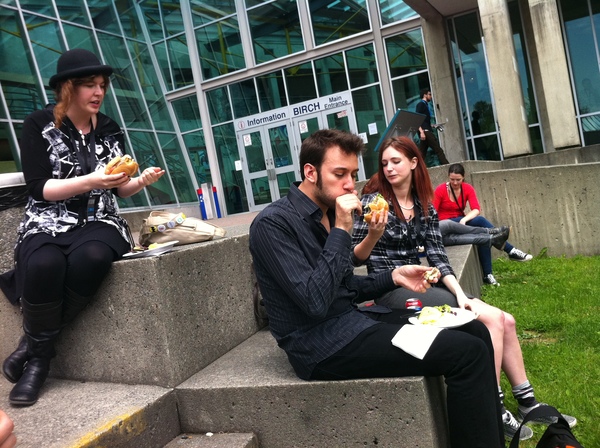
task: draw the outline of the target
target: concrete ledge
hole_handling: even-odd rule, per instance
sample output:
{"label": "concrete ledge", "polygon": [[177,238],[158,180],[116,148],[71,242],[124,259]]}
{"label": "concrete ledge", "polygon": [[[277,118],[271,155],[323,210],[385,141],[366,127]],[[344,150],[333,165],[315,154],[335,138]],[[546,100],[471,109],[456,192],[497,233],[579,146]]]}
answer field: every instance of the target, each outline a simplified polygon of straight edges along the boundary
{"label": "concrete ledge", "polygon": [[252,432],[257,434],[261,448],[324,446],[365,446],[398,447],[399,440],[408,440],[420,447],[447,447],[444,388],[440,378],[407,377],[340,381],[304,381],[297,378],[284,353],[267,330],[263,330],[176,388],[182,428],[186,432]]}
{"label": "concrete ledge", "polygon": [[[255,333],[260,328],[255,320],[251,296],[253,285],[248,239],[246,235],[183,246],[172,252],[155,257],[120,261],[114,264],[92,304],[61,334],[57,347],[58,356],[52,361],[51,376],[69,379],[132,384],[147,384],[172,387],[180,383]],[[0,296],[0,338],[3,342],[0,352],[0,358],[4,359],[14,348],[22,331],[19,311]]]}
{"label": "concrete ledge", "polygon": [[102,383],[88,383],[49,379],[36,406],[20,408],[10,406],[7,398],[12,385],[3,379],[0,383],[0,407],[13,419],[19,448],[81,448],[104,447],[118,448],[125,447],[162,447],[181,432],[178,418],[176,401],[173,391],[154,386],[131,386]]}
{"label": "concrete ledge", "polygon": [[165,448],[251,448],[259,448],[258,439],[254,434],[248,433],[242,434],[216,434],[209,436],[202,434],[184,434],[179,436],[164,447]]}

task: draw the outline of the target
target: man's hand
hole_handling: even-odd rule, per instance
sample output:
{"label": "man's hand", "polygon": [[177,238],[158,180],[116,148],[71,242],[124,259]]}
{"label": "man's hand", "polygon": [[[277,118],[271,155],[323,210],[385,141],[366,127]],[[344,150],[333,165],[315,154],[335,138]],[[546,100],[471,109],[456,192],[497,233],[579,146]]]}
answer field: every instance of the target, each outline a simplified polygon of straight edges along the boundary
{"label": "man's hand", "polygon": [[430,283],[437,283],[437,278],[429,282],[425,280],[424,275],[430,268],[426,266],[414,265],[407,265],[394,269],[392,272],[392,278],[396,286],[401,286],[416,292],[424,293],[426,289],[430,287]]}
{"label": "man's hand", "polygon": [[350,193],[339,196],[336,200],[336,207],[335,211],[336,215],[336,227],[344,230],[350,234],[352,233],[354,218],[354,211],[357,211],[359,214],[362,213],[362,205],[355,190],[354,193]]}

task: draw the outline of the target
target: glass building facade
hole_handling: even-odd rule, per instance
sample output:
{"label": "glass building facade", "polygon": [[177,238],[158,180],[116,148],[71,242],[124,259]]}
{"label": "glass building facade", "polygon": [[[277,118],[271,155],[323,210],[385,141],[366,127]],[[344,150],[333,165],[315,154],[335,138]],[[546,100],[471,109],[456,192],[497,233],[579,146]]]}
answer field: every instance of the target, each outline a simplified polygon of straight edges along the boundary
{"label": "glass building facade", "polygon": [[[415,110],[420,88],[432,86],[420,17],[400,0],[315,1],[311,0],[178,0],[0,0],[0,173],[21,170],[18,145],[23,121],[28,114],[54,100],[47,81],[55,72],[57,58],[67,49],[84,48],[97,54],[103,62],[116,69],[102,111],[117,121],[125,132],[127,150],[143,166],[162,166],[168,172],[160,181],[129,199],[119,199],[122,208],[131,210],[197,204],[197,190],[204,185],[215,188],[223,215],[257,210],[285,194],[291,183],[299,179],[298,153],[301,141],[317,129],[334,127],[360,134],[367,148],[360,161],[359,179],[367,179],[377,168],[377,155],[374,150],[396,109]],[[500,160],[503,156],[478,13],[473,11],[446,19],[456,92],[462,115],[465,159]],[[600,142],[600,95],[593,92],[600,84],[598,30],[600,19],[598,2],[587,0],[559,1],[583,142],[588,144]],[[516,0],[509,3],[516,55],[534,152],[545,151],[522,22]]]}

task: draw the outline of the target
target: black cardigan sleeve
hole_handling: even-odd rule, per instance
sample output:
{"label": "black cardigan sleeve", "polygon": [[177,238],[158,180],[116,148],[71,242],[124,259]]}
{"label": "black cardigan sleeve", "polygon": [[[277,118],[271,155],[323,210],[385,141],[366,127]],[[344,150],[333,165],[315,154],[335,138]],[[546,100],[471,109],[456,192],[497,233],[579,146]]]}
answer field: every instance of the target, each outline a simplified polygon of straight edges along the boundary
{"label": "black cardigan sleeve", "polygon": [[29,115],[24,122],[22,132],[22,137],[20,142],[21,158],[21,162],[24,176],[29,194],[36,200],[43,200],[43,190],[46,182],[52,178],[52,167],[49,158],[48,150],[49,146],[48,142],[42,135],[43,127],[47,124],[52,121],[52,113],[45,110],[40,110]]}

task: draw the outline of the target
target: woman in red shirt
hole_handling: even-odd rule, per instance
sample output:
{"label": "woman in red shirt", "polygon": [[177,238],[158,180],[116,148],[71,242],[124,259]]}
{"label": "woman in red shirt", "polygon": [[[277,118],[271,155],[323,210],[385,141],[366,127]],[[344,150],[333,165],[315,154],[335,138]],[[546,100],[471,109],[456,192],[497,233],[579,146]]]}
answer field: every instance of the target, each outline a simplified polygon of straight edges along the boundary
{"label": "woman in red shirt", "polygon": [[[496,227],[480,214],[480,207],[475,190],[472,185],[464,182],[465,172],[463,165],[459,163],[449,165],[449,181],[438,186],[435,191],[433,204],[437,211],[440,220],[449,219],[468,226],[491,228]],[[491,248],[484,246],[479,246],[478,251],[484,275],[484,282],[490,284],[497,284],[492,272]],[[533,256],[514,247],[507,241],[503,249],[508,255],[509,259],[516,261],[530,261]],[[470,211],[464,214],[468,203]]]}

